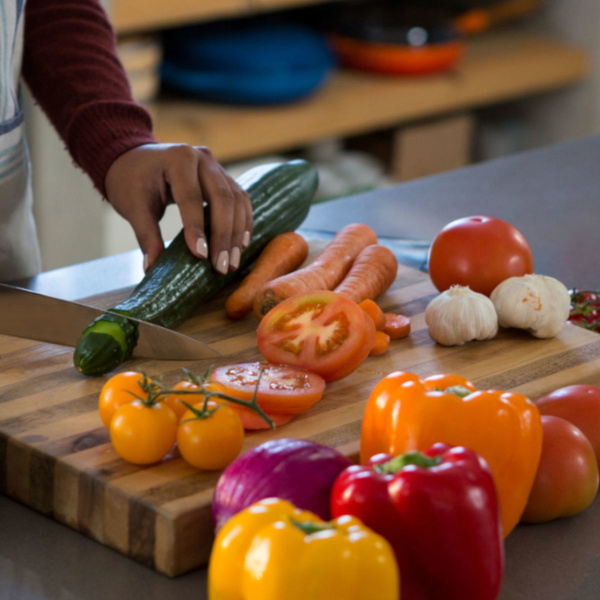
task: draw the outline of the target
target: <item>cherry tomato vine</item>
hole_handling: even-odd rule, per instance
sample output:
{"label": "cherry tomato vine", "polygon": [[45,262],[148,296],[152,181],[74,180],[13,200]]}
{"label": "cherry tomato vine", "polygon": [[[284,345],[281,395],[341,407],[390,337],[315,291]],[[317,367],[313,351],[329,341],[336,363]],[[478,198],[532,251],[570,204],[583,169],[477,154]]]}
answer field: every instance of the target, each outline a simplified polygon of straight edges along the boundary
{"label": "cherry tomato vine", "polygon": [[[173,449],[176,442],[184,459],[200,468],[223,468],[240,453],[244,436],[244,429],[240,418],[228,403],[241,406],[252,411],[274,429],[274,422],[257,403],[257,393],[262,373],[261,369],[251,400],[242,400],[225,393],[222,386],[209,380],[211,369],[201,376],[196,376],[185,368],[186,379],[172,388],[165,386],[160,377],[154,380],[140,372],[136,378],[131,371],[125,379],[121,373],[116,375],[103,387],[113,391],[112,402],[107,402],[105,393],[100,394],[99,409],[102,420],[109,427],[112,444],[118,454],[128,462],[145,465],[162,461]],[[193,397],[201,399],[193,404]],[[190,402],[184,400],[187,395]]]}

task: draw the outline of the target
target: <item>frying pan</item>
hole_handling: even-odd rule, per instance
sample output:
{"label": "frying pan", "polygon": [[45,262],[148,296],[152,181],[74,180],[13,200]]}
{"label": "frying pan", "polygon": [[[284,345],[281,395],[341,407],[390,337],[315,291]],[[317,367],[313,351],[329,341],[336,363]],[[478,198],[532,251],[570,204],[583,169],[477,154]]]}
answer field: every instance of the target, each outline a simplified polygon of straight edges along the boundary
{"label": "frying pan", "polygon": [[491,6],[474,7],[453,17],[443,16],[440,10],[425,5],[413,6],[391,2],[370,3],[363,5],[352,5],[336,16],[335,25],[331,30],[330,41],[343,66],[389,74],[420,75],[444,71],[450,69],[457,64],[464,54],[469,36],[478,34],[492,27],[537,10],[541,5],[541,0],[504,0]]}

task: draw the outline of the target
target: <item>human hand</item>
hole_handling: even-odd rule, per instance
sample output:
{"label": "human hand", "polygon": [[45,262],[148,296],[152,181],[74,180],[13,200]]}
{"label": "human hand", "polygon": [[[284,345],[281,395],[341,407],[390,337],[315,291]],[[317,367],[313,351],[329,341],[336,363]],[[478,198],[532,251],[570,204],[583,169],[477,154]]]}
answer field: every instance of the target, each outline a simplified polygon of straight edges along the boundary
{"label": "human hand", "polygon": [[[180,210],[186,242],[191,252],[200,259],[209,257],[216,271],[222,274],[238,269],[242,250],[249,244],[253,225],[250,198],[226,172],[207,147],[196,147],[180,144],[146,144],[132,149],[119,156],[108,169],[105,180],[106,196],[113,208],[131,224],[144,257],[144,270],[148,269],[154,262],[164,247],[158,224],[168,204],[175,202]],[[208,203],[210,210],[210,250],[206,242],[203,202]]]}

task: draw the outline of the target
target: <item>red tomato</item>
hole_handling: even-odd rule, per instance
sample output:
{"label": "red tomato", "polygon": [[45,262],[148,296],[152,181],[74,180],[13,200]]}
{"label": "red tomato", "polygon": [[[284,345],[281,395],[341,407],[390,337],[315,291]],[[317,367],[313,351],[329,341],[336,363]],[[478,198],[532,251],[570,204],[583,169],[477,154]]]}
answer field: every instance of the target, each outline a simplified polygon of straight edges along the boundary
{"label": "red tomato", "polygon": [[543,438],[542,452],[535,480],[524,512],[521,518],[522,522],[535,523],[546,522],[557,518],[575,515],[589,506],[595,498],[599,483],[599,473],[594,451],[590,443],[583,433],[571,423],[558,417],[546,415],[542,416]]}
{"label": "red tomato", "polygon": [[369,349],[367,355],[368,356],[375,344],[376,327],[372,318],[365,313],[365,329],[362,342],[363,351],[358,359],[355,356],[355,360],[350,360],[338,370],[328,374],[326,380],[329,381],[334,381],[339,380],[351,374],[364,360],[362,357],[365,347]]}
{"label": "red tomato", "polygon": [[493,217],[485,216],[473,216],[456,220],[445,226],[435,237],[428,253],[428,272],[433,283],[440,292],[455,284],[468,286],[475,291],[489,296],[495,287],[510,276],[521,276],[533,272],[534,264],[530,247],[521,233],[509,223]]}
{"label": "red tomato", "polygon": [[[262,409],[270,415],[291,415],[305,412],[322,397],[325,387],[325,381],[317,374],[285,365],[255,362],[230,365],[216,368],[211,374],[211,378],[223,388],[223,393],[245,401],[251,400],[256,386],[260,368],[264,369],[260,382],[257,394],[257,402]],[[250,410],[240,406],[244,413]]]}
{"label": "red tomato", "polygon": [[276,306],[264,316],[259,325],[257,333],[258,348],[266,359],[274,363],[285,364],[306,369],[322,376],[325,381],[333,381],[343,378],[352,372],[365,360],[374,344],[375,326],[373,322],[358,305],[343,295],[330,291],[321,291],[290,297]]}
{"label": "red tomato", "polygon": [[595,452],[599,467],[600,467],[600,387],[580,384],[560,388],[538,399],[536,405],[542,415],[551,415],[565,419],[580,429],[590,442]]}

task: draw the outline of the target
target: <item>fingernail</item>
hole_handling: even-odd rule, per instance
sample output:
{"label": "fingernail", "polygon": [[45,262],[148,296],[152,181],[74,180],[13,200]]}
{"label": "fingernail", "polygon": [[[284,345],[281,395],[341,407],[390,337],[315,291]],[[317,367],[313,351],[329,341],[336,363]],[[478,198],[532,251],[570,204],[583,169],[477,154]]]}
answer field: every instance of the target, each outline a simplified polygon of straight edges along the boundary
{"label": "fingernail", "polygon": [[208,248],[207,243],[205,238],[201,237],[197,239],[196,246],[196,250],[200,257],[200,258],[205,259],[208,257]]}
{"label": "fingernail", "polygon": [[219,254],[218,256],[216,270],[222,274],[226,274],[228,272],[229,262],[229,256],[228,252],[223,250]]}
{"label": "fingernail", "polygon": [[148,269],[149,265],[149,258],[147,254],[144,254],[143,263],[143,269],[145,273]]}
{"label": "fingernail", "polygon": [[241,254],[240,248],[236,247],[234,247],[231,251],[230,261],[229,266],[235,270],[239,267],[240,262]]}
{"label": "fingernail", "polygon": [[245,231],[243,235],[242,244],[245,249],[248,245],[250,241],[250,233],[249,231]]}

